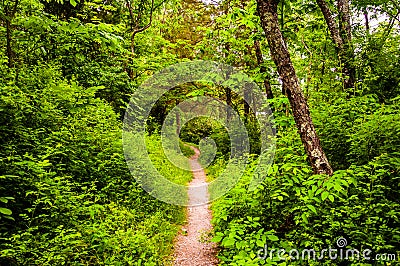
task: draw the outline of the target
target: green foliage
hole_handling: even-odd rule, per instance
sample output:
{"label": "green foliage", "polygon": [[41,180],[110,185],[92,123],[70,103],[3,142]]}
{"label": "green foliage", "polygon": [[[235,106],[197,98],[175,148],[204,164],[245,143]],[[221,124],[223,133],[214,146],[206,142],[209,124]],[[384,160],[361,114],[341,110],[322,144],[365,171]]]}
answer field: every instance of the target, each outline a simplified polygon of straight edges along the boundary
{"label": "green foliage", "polygon": [[199,117],[201,118],[194,119],[185,124],[181,131],[180,136],[183,141],[196,144],[198,145],[203,138],[208,138],[213,139],[216,145],[217,149],[217,156],[229,156],[230,152],[230,139],[228,133],[224,127],[218,122],[205,117]]}
{"label": "green foliage", "polygon": [[207,175],[207,182],[210,182],[216,179],[223,171],[226,168],[227,162],[224,157],[220,156],[221,157],[216,157],[212,164],[208,166],[205,170]]}
{"label": "green foliage", "polygon": [[[348,240],[353,248],[368,248],[378,253],[395,253],[398,248],[399,228],[399,215],[395,210],[400,207],[398,201],[399,193],[397,180],[400,169],[400,158],[398,154],[384,155],[376,158],[365,165],[359,166],[353,165],[349,169],[335,172],[332,177],[313,175],[302,152],[293,148],[300,144],[298,139],[294,144],[291,140],[298,138],[294,129],[287,128],[285,133],[278,136],[278,147],[275,160],[263,184],[251,193],[247,189],[249,182],[248,178],[252,172],[252,166],[249,167],[241,182],[224,197],[213,204],[215,236],[214,241],[219,243],[222,249],[218,257],[225,263],[231,265],[277,265],[278,261],[275,253],[274,261],[257,259],[257,252],[267,244],[269,250],[282,248],[288,251],[292,249],[302,250],[312,248],[318,251],[335,245],[336,239],[342,236]],[[319,265],[336,265],[333,261],[320,262]],[[291,261],[290,265],[304,265],[302,261]]]}
{"label": "green foliage", "polygon": [[369,36],[369,41],[363,44],[359,62],[360,75],[362,79],[361,90],[363,94],[375,94],[381,103],[385,103],[389,104],[391,99],[397,97],[400,92],[400,76],[399,72],[400,68],[399,50],[396,47],[399,41],[399,35],[391,36],[384,35],[389,34],[388,29],[384,29],[380,32],[375,33]]}
{"label": "green foliage", "polygon": [[[173,153],[173,158],[168,159],[165,155],[160,136],[154,134],[147,137],[146,144],[152,164],[159,172],[162,176],[174,183],[182,185],[187,185],[192,178],[192,174],[190,171],[182,169],[180,167],[176,166],[179,165],[183,166],[187,169],[189,169],[189,161],[185,158],[179,157],[178,153]],[[185,155],[190,153],[187,150],[186,153]],[[174,161],[177,165],[174,166]],[[189,149],[194,153],[191,149],[187,147]]]}
{"label": "green foliage", "polygon": [[[182,208],[164,204],[154,199],[140,188],[128,171],[122,152],[120,123],[118,117],[109,104],[99,99],[93,97],[97,88],[84,89],[73,82],[68,82],[62,78],[57,67],[44,65],[23,70],[19,74],[18,83],[10,82],[0,88],[1,106],[1,144],[4,148],[1,153],[0,164],[2,185],[0,189],[0,234],[1,240],[0,264],[10,265],[113,264],[134,264],[142,262],[155,265],[167,260],[170,254],[174,237],[178,229],[176,225],[184,221],[184,213]],[[179,176],[188,180],[191,176],[182,174],[164,164],[157,164],[172,176]],[[158,152],[161,144],[160,140],[152,138],[152,147]]]}
{"label": "green foliage", "polygon": [[195,154],[194,150],[190,148],[190,145],[192,144],[187,144],[182,141],[180,141],[179,144],[180,149],[185,156],[189,158],[194,155],[195,155]]}
{"label": "green foliage", "polygon": [[180,138],[184,141],[199,144],[200,140],[206,137],[208,137],[216,125],[217,124],[212,121],[210,121],[210,119],[206,117],[201,117],[192,120],[185,124],[180,133]]}
{"label": "green foliage", "polygon": [[346,169],[353,163],[359,165],[368,163],[372,159],[385,153],[390,154],[394,153],[400,149],[399,137],[400,125],[397,118],[399,114],[398,101],[394,98],[391,105],[379,104],[376,95],[367,95],[359,97],[353,97],[349,99],[338,98],[327,104],[320,104],[313,113],[317,119],[316,124],[319,133],[322,139],[323,146],[335,169]]}

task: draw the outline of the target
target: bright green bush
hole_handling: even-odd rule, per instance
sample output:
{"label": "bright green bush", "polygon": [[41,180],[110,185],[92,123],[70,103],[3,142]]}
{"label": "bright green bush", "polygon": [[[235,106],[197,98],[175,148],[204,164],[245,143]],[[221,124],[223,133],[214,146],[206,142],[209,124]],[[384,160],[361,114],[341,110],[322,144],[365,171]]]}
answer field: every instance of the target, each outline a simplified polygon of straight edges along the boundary
{"label": "bright green bush", "polygon": [[[0,120],[1,145],[0,160],[1,184],[0,191],[1,202],[0,229],[0,265],[120,265],[135,264],[158,265],[169,260],[174,238],[180,225],[185,219],[183,208],[166,204],[153,198],[141,189],[129,172],[122,152],[121,133],[121,125],[116,114],[110,105],[99,99],[94,98],[95,88],[85,88],[61,78],[59,67],[43,65],[39,67],[27,68],[20,71],[18,83],[11,82],[0,87]],[[185,175],[163,163],[166,159],[159,154],[161,143],[159,136],[150,138],[150,152],[157,153],[155,164],[160,167],[160,171],[168,172],[170,176],[180,176],[187,182],[191,177],[190,173]]]}
{"label": "bright green bush", "polygon": [[346,169],[353,163],[359,165],[367,163],[375,157],[400,150],[400,123],[397,118],[399,114],[399,99],[393,99],[391,105],[387,105],[378,103],[377,97],[373,95],[367,95],[359,97],[353,97],[349,99],[342,97],[335,99],[329,103],[321,103],[313,109],[314,120],[324,149],[330,161],[335,169]]}
{"label": "bright green bush", "polygon": [[[214,216],[213,221],[215,234],[214,239],[222,248],[218,255],[224,265],[337,265],[338,261],[325,260],[321,261],[285,261],[279,261],[275,252],[274,259],[261,260],[257,258],[258,251],[267,245],[269,249],[302,250],[312,248],[320,252],[323,248],[336,247],[336,241],[340,236],[348,240],[348,248],[370,249],[375,253],[388,253],[395,254],[399,247],[400,228],[399,217],[400,199],[398,177],[400,173],[400,154],[394,152],[373,158],[363,165],[353,165],[346,170],[336,171],[332,177],[313,175],[307,161],[296,129],[292,126],[286,126],[284,131],[279,131],[275,161],[262,185],[251,193],[247,189],[254,165],[250,165],[241,181],[224,197],[216,201],[212,207]],[[386,134],[388,143],[390,143],[390,134]]]}

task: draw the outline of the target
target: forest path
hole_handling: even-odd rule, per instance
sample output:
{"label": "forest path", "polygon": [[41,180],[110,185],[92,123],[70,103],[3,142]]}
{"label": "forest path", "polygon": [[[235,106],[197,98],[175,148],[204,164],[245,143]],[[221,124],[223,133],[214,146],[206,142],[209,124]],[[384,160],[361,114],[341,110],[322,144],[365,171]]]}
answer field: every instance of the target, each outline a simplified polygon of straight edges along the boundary
{"label": "forest path", "polygon": [[[212,228],[211,223],[212,214],[209,208],[209,204],[205,204],[198,206],[187,206],[188,222],[181,230],[187,234],[179,234],[176,240],[174,257],[175,257],[174,266],[210,266],[217,265],[218,261],[215,254],[217,253],[215,244],[208,242],[207,237],[208,234]],[[190,148],[196,153],[190,159],[190,166],[193,174],[193,178],[189,185],[188,193],[189,199],[189,203],[199,202],[199,201],[207,202],[209,197],[206,183],[206,175],[198,160],[201,152],[196,148],[191,146]],[[201,190],[195,190],[190,188],[202,186],[205,188]]]}

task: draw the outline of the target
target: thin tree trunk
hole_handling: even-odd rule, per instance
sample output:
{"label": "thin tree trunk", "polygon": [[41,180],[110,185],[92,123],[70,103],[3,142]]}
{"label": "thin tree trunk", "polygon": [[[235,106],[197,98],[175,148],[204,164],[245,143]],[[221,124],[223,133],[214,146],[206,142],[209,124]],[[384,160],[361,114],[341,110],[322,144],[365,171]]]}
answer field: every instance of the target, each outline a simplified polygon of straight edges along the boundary
{"label": "thin tree trunk", "polygon": [[245,84],[244,89],[244,105],[243,103],[245,119],[247,119],[249,117],[250,111],[251,96],[250,91],[248,87],[248,84]]}
{"label": "thin tree trunk", "polygon": [[[260,67],[260,73],[267,73],[267,69],[266,68],[263,64],[264,62],[261,48],[260,43],[258,40],[255,40],[254,43],[255,53],[256,51],[257,62]],[[268,99],[273,99],[274,97],[272,91],[271,85],[268,76],[266,76],[264,80],[264,85],[266,94]]]}
{"label": "thin tree trunk", "polygon": [[334,19],[331,11],[325,0],[318,0],[316,1],[322,12],[326,23],[327,25],[333,41],[339,50],[343,50],[343,41],[340,35],[339,30]]}
{"label": "thin tree trunk", "polygon": [[337,48],[338,57],[342,68],[343,82],[344,89],[346,90],[354,87],[355,79],[355,70],[351,63],[354,53],[351,44],[351,33],[350,12],[350,8],[348,0],[338,0],[339,13],[342,13],[341,17],[340,30],[335,21],[331,11],[328,5],[325,0],[317,0],[317,3],[320,8],[322,12],[330,33],[333,41]]}
{"label": "thin tree trunk", "polygon": [[344,89],[354,88],[355,82],[355,69],[353,65],[353,61],[354,53],[352,43],[351,23],[350,10],[350,5],[349,0],[337,0],[337,4],[339,12],[339,24],[340,34],[342,38],[344,46],[344,50],[342,54],[343,58],[343,64],[342,71],[344,78]]}
{"label": "thin tree trunk", "polygon": [[366,9],[364,12],[365,24],[367,37],[368,36],[370,35],[370,30],[369,19],[368,12]]}
{"label": "thin tree trunk", "polygon": [[[226,105],[227,103],[226,110],[226,119],[228,123],[231,121],[232,115],[231,111],[232,103],[232,91],[227,87],[223,87],[225,92],[226,100]],[[226,1],[228,2],[223,2],[224,4],[223,8],[223,12],[226,16],[228,14],[230,5],[230,1]],[[225,59],[227,58],[230,52],[230,47],[229,43],[225,43],[224,45],[226,52],[224,55]],[[230,73],[226,73],[226,77],[228,81],[230,74]]]}
{"label": "thin tree trunk", "polygon": [[[243,101],[244,117],[246,121],[250,118],[250,105],[252,104],[253,98],[253,94],[251,93],[251,89],[248,87],[250,86],[247,82],[244,84],[243,93]],[[246,45],[247,50],[245,54],[244,53],[244,58],[240,61],[244,62],[244,67],[247,67],[254,70],[255,66],[254,62],[251,58],[252,52],[252,46]]]}
{"label": "thin tree trunk", "polygon": [[289,100],[295,121],[300,134],[301,139],[306,151],[310,163],[315,174],[325,174],[332,175],[333,171],[321,146],[319,138],[316,133],[311,117],[308,105],[305,99],[289,53],[280,30],[279,25],[277,11],[277,6],[280,0],[257,0],[257,8],[265,34],[269,44],[272,58],[276,65],[283,83],[283,87],[286,89]]}
{"label": "thin tree trunk", "polygon": [[11,35],[11,24],[9,19],[7,19],[6,22],[6,51],[8,59],[8,67],[11,68],[13,67],[13,53],[11,45],[12,40]]}
{"label": "thin tree trunk", "polygon": [[229,88],[225,88],[224,86],[226,98],[227,109],[226,110],[227,114],[226,112],[227,118],[226,116],[227,122],[230,122],[232,117],[231,106],[232,108],[232,97],[231,90]]}
{"label": "thin tree trunk", "polygon": [[134,57],[135,53],[135,40],[136,34],[140,33],[146,30],[151,26],[153,17],[154,7],[154,0],[152,0],[151,3],[150,15],[148,24],[142,27],[139,27],[141,16],[141,14],[135,15],[131,4],[130,1],[127,1],[126,4],[127,7],[130,15],[131,20],[133,23],[135,25],[131,34],[131,49],[132,57]]}
{"label": "thin tree trunk", "polygon": [[6,19],[5,17],[6,29],[6,54],[8,58],[8,67],[10,68],[14,66],[14,61],[13,63],[14,57],[14,53],[12,49],[12,27],[11,23],[15,16],[19,2],[19,0],[15,0],[12,10],[9,10],[9,6],[5,6],[5,11]]}
{"label": "thin tree trunk", "polygon": [[[176,112],[176,133],[179,137],[180,134],[181,128],[181,126],[180,112],[178,109]],[[178,99],[177,101],[176,99],[176,105],[180,104],[179,103]]]}

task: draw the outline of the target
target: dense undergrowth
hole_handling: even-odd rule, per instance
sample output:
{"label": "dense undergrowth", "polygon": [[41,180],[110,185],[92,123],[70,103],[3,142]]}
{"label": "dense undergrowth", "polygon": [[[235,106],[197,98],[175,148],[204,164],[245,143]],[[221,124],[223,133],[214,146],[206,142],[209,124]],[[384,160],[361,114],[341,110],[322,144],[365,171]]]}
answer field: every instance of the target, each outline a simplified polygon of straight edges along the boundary
{"label": "dense undergrowth", "polygon": [[[328,155],[336,167],[334,175],[330,177],[312,174],[292,119],[278,110],[275,114],[278,131],[275,160],[262,185],[252,192],[247,189],[255,164],[251,163],[241,181],[223,198],[213,203],[212,208],[214,216],[213,221],[215,232],[214,240],[222,247],[219,256],[223,264],[236,265],[335,265],[373,265],[380,264],[395,265],[399,260],[375,261],[361,260],[329,259],[327,252],[319,259],[308,259],[302,260],[302,251],[313,248],[316,252],[316,258],[320,257],[321,251],[330,247],[338,249],[336,241],[340,238],[345,238],[348,244],[342,249],[357,249],[361,252],[367,249],[373,251],[367,256],[374,260],[377,254],[396,254],[400,247],[399,193],[400,157],[400,122],[394,117],[399,117],[398,99],[394,99],[391,105],[379,104],[374,96],[362,96],[346,100],[338,99],[329,104],[320,105],[312,110],[324,145],[328,151]],[[219,166],[211,166],[208,171],[208,175],[218,175]],[[284,249],[286,254],[277,255],[279,249]],[[299,259],[296,252],[289,253],[293,249],[299,250]]]}
{"label": "dense undergrowth", "polygon": [[[1,149],[0,157],[1,181],[0,193],[1,197],[0,228],[0,265],[122,265],[135,264],[158,265],[169,261],[174,238],[180,225],[184,222],[185,216],[183,208],[163,203],[153,198],[141,189],[127,168],[122,150],[121,135],[121,123],[110,105],[102,100],[91,97],[97,88],[84,89],[76,84],[62,79],[57,68],[49,66],[30,68],[20,73],[18,82],[9,82],[0,89]],[[148,138],[148,149],[154,165],[164,174],[179,179],[175,181],[184,185],[191,178],[191,174],[165,164],[167,160],[162,152],[160,136],[154,135]]]}

